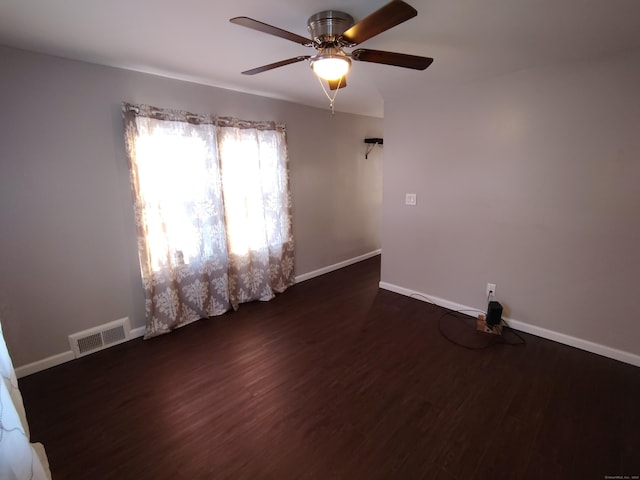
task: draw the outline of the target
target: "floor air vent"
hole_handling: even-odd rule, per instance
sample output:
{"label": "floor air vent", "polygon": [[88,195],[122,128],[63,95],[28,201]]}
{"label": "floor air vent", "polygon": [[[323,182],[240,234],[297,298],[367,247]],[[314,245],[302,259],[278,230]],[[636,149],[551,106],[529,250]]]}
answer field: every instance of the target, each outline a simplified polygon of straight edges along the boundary
{"label": "floor air vent", "polygon": [[69,342],[72,350],[76,358],[92,353],[129,340],[131,337],[130,332],[131,328],[129,318],[125,318],[108,323],[97,327],[73,334],[69,336]]}

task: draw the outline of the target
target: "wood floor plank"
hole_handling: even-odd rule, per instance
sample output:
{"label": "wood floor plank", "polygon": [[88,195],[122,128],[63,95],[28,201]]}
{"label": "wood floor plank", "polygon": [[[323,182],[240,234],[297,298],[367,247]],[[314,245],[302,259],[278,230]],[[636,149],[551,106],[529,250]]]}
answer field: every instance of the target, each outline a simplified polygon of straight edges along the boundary
{"label": "wood floor plank", "polygon": [[408,479],[477,480],[503,478],[546,479],[561,478],[602,479],[604,475],[639,475],[640,369],[525,334],[527,344],[519,347],[495,346],[475,351],[460,348],[439,335],[438,323],[473,337],[475,332],[437,306],[379,289],[379,257],[297,284],[270,302],[243,304],[238,311],[195,323],[164,336],[145,341],[138,339],[19,380],[34,440],[44,442],[55,480],[74,479]]}

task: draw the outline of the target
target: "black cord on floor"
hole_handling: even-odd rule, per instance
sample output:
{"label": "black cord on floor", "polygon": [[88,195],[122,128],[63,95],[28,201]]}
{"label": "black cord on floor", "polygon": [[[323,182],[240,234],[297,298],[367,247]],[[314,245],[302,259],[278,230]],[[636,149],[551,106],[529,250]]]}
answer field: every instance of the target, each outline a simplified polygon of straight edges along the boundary
{"label": "black cord on floor", "polygon": [[511,346],[525,345],[526,343],[525,339],[514,330],[503,322],[502,321],[503,328],[503,332],[507,331],[514,336],[520,341],[516,342],[505,342],[506,345]]}
{"label": "black cord on floor", "polygon": [[[503,330],[503,334],[499,335],[487,334],[489,340],[486,344],[478,346],[467,345],[453,339],[445,333],[442,327],[442,321],[447,316],[451,316],[457,319],[461,318],[454,313],[459,313],[461,312],[445,311],[440,316],[438,320],[438,328],[441,335],[452,344],[470,350],[482,350],[496,345],[513,346],[525,345],[526,343],[525,339],[512,329],[502,322]],[[507,341],[503,336],[506,331],[518,338],[519,341],[515,342]],[[477,331],[474,325],[473,330]]]}
{"label": "black cord on floor", "polygon": [[[447,310],[442,313],[438,320],[438,328],[441,335],[447,340],[453,344],[471,350],[481,350],[496,345],[517,346],[526,344],[526,340],[501,319],[502,328],[502,332],[508,332],[517,338],[520,341],[512,342],[507,341],[502,335],[498,336],[492,334],[488,334],[491,341],[484,345],[480,346],[472,346],[463,344],[455,340],[446,335],[442,328],[442,321],[444,317],[448,315],[460,319],[456,314],[463,314],[467,316],[465,312],[472,312],[482,314],[486,312],[475,309],[464,309],[460,310]],[[409,297],[420,299],[434,306],[438,306],[433,300],[425,295],[417,293],[413,293]],[[474,331],[477,331],[474,325]],[[473,320],[473,317],[468,318]],[[487,298],[490,299],[491,295]]]}

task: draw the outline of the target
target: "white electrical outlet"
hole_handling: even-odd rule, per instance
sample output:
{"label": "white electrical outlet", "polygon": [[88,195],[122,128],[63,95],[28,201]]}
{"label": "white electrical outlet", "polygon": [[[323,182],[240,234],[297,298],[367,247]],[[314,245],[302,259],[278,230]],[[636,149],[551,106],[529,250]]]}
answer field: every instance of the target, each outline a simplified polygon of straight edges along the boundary
{"label": "white electrical outlet", "polygon": [[490,295],[495,296],[496,294],[496,284],[488,283],[487,282],[486,291],[486,296],[489,297]]}
{"label": "white electrical outlet", "polygon": [[417,205],[417,195],[414,193],[406,193],[405,198],[405,205],[409,205],[413,206]]}

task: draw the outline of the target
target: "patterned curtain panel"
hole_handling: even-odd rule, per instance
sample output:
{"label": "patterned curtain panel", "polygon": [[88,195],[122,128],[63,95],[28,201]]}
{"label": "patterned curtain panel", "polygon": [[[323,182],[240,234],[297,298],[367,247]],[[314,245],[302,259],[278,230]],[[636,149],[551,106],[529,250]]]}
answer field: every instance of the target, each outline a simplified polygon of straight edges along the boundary
{"label": "patterned curtain panel", "polygon": [[243,302],[272,299],[275,292],[282,292],[294,282],[294,251],[285,128],[273,123],[248,122],[139,105],[124,104],[125,136],[129,161],[137,229],[140,263],[146,298],[146,339],[161,334],[199,319],[221,314]]}
{"label": "patterned curtain panel", "polygon": [[270,300],[276,292],[282,292],[294,282],[294,248],[292,232],[292,212],[288,176],[288,164],[285,128],[270,122],[248,122],[220,117],[217,122],[218,148],[223,189],[229,262],[229,299],[235,309],[239,303],[254,300]]}

